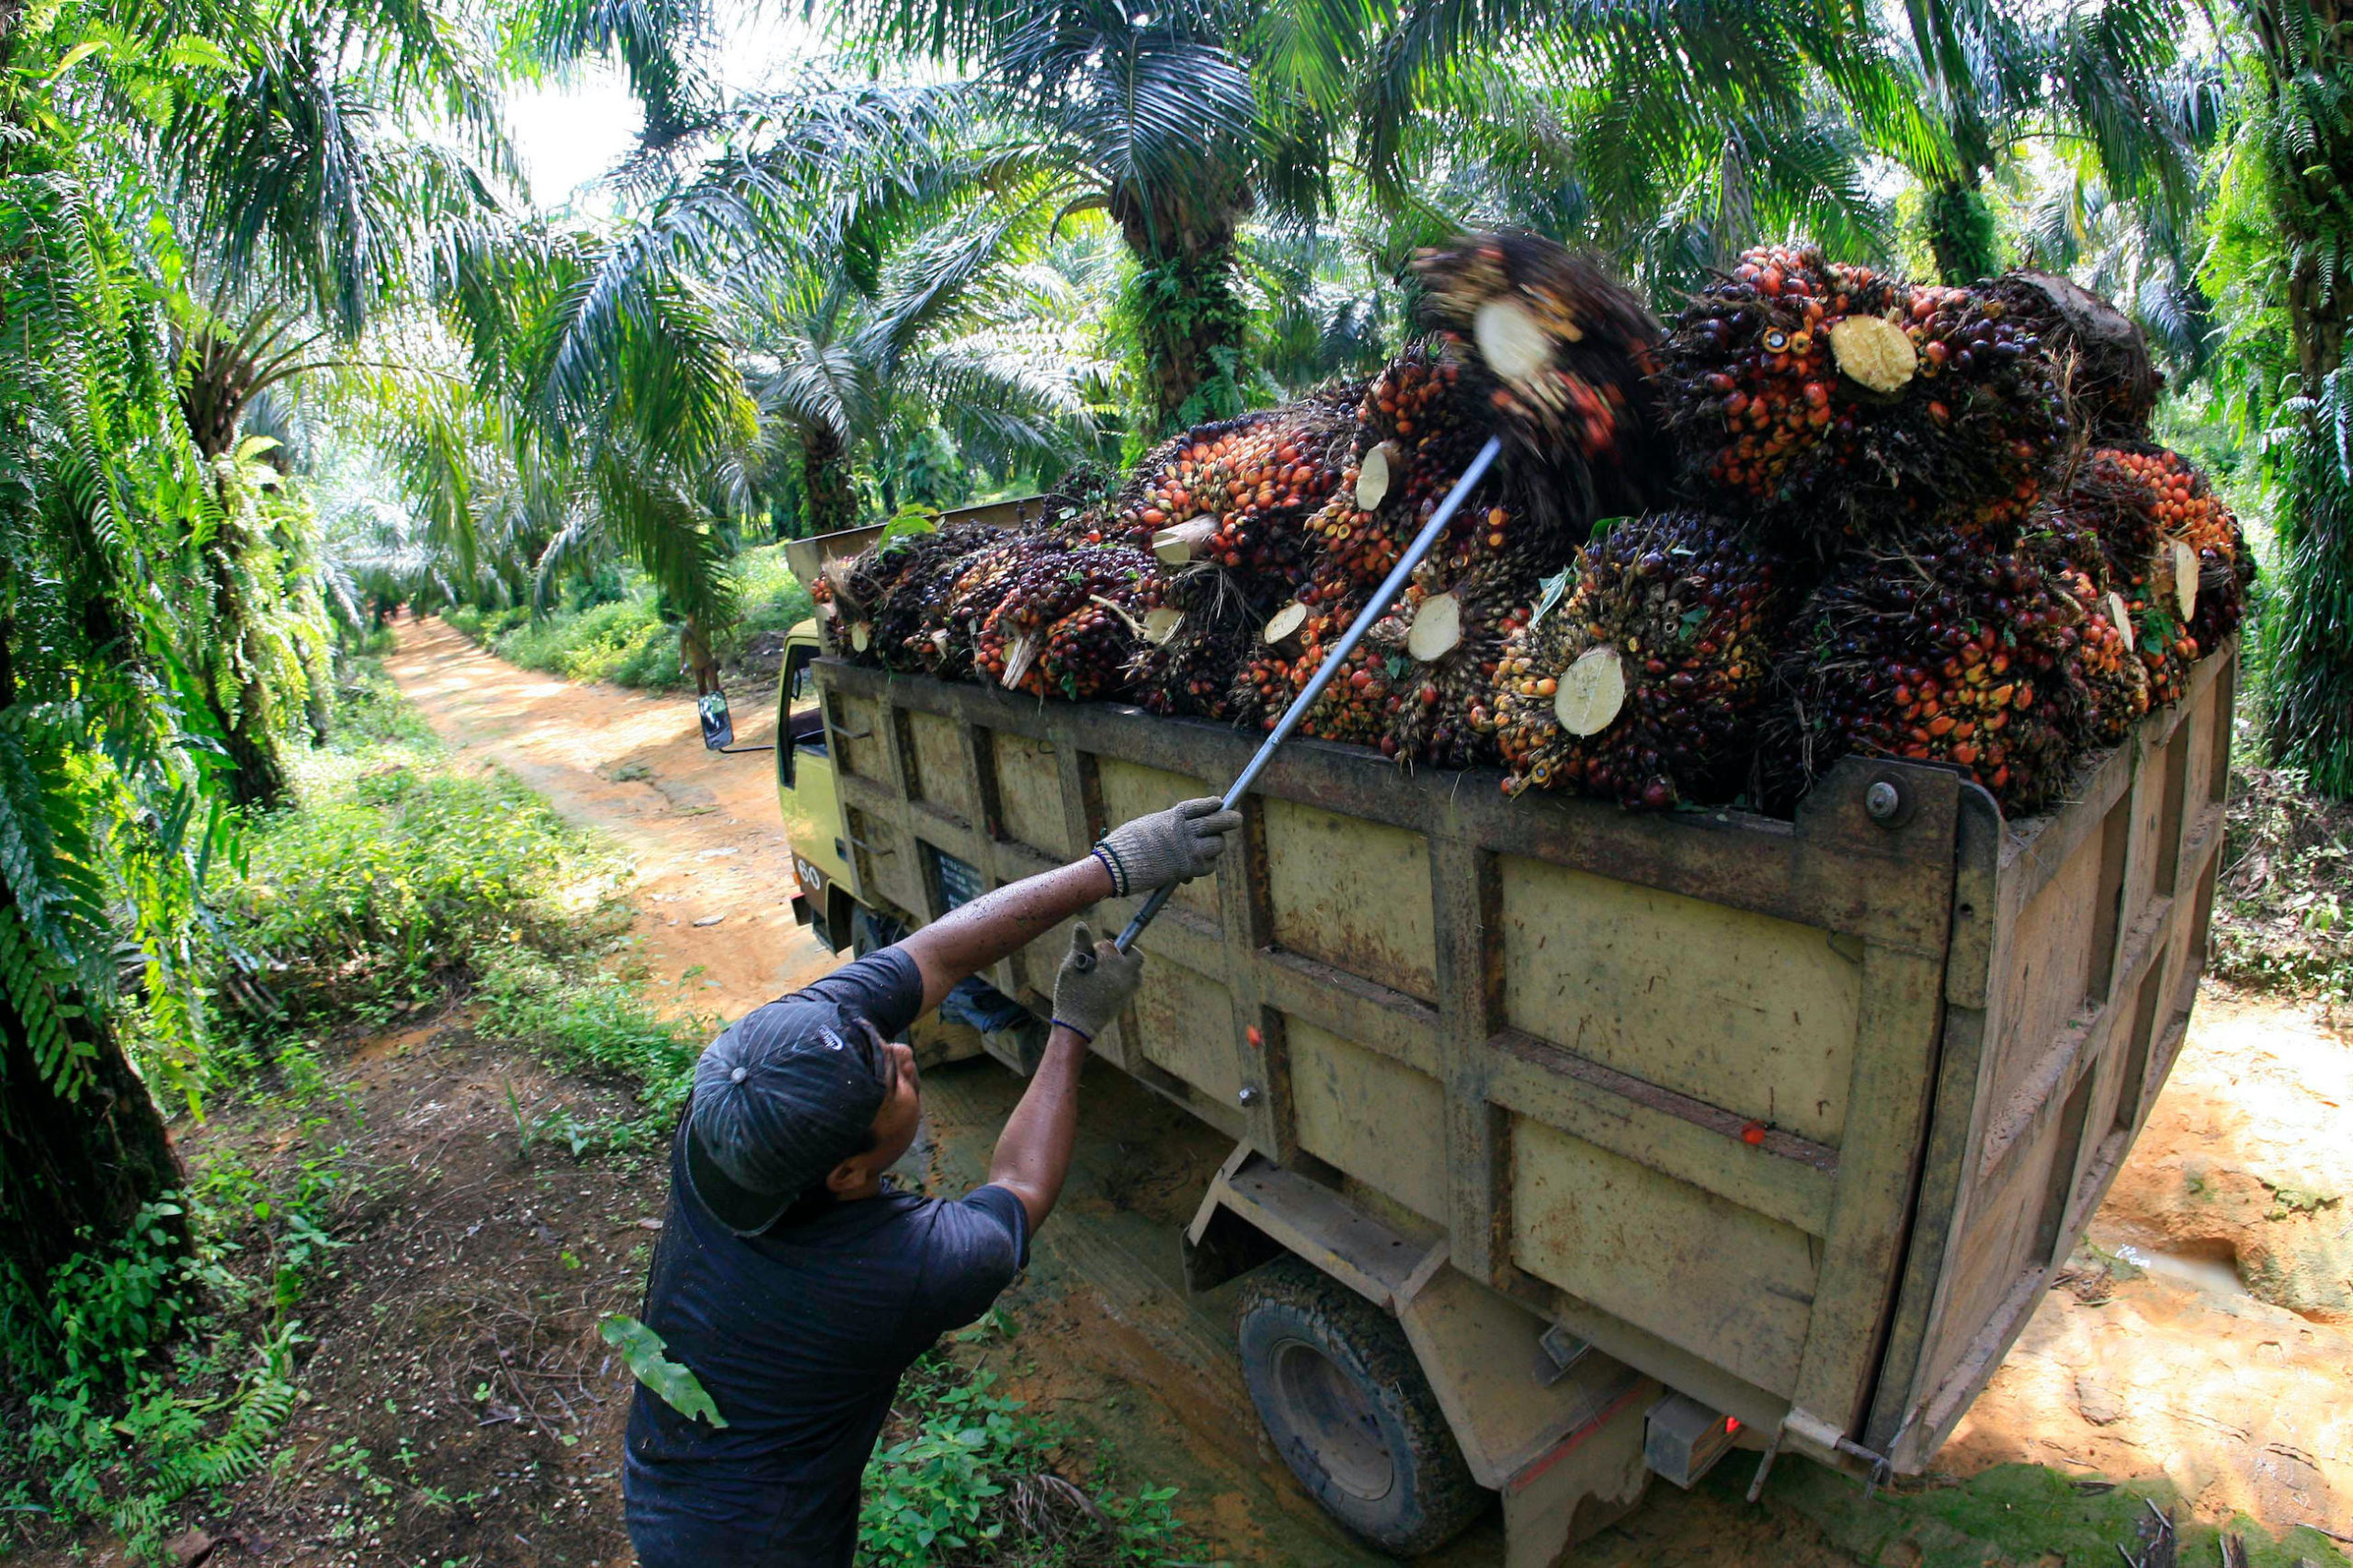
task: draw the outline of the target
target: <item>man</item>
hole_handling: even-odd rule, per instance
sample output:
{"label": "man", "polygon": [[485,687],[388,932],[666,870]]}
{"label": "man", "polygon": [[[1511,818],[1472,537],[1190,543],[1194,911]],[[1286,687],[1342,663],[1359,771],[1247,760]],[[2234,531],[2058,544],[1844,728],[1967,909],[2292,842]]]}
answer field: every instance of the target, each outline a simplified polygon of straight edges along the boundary
{"label": "man", "polygon": [[911,1146],[920,1116],[920,1085],[911,1050],[897,1038],[953,986],[1104,898],[1146,892],[1210,871],[1240,815],[1202,799],[1122,824],[1075,863],[1001,889],[736,1022],[705,1050],[671,1157],[671,1199],[648,1282],[642,1318],[710,1394],[727,1426],[688,1419],[640,1385],[628,1426],[623,1480],[628,1527],[643,1568],[848,1568],[856,1544],[860,1478],[904,1369],[943,1333],[976,1320],[1026,1263],[1029,1240],[1055,1204],[1074,1145],[1077,1083],[1088,1043],[1124,1009],[1136,989],[1142,961],[1078,927],[1054,987],[1054,1014],[1044,1058],[995,1145],[987,1184],[954,1202],[894,1190],[881,1174]]}

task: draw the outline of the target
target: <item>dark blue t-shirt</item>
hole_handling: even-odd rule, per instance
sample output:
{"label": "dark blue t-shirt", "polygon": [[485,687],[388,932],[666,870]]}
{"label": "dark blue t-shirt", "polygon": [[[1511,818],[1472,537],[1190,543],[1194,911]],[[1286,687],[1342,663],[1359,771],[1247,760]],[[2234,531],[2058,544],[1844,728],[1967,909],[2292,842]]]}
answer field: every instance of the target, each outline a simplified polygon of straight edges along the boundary
{"label": "dark blue t-shirt", "polygon": [[[629,1530],[643,1568],[847,1568],[855,1551],[860,1479],[904,1369],[942,1334],[977,1320],[1026,1263],[1027,1215],[1011,1191],[989,1185],[953,1203],[890,1189],[874,1199],[839,1203],[809,1220],[746,1239],[732,1235],[696,1201],[686,1178],[682,1141],[673,1139],[670,1205],[649,1277],[642,1321],[666,1342],[668,1357],[692,1369],[730,1425],[725,1430],[683,1417],[641,1385],[628,1424],[623,1485]],[[889,1039],[901,1035],[921,1005],[921,980],[905,954],[888,948],[747,1017],[733,1028],[835,1027],[835,1017],[866,1017]]]}

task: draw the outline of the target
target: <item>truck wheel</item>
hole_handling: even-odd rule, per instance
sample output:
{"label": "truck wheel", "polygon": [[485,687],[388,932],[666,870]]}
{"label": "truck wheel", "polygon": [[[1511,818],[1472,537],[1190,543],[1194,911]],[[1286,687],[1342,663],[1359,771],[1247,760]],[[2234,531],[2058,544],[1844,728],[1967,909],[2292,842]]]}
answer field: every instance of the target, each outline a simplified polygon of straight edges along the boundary
{"label": "truck wheel", "polygon": [[1244,1277],[1236,1325],[1246,1383],[1266,1429],[1294,1474],[1322,1506],[1349,1530],[1390,1555],[1410,1557],[1432,1551],[1470,1526],[1494,1500],[1472,1478],[1401,1326],[1388,1313],[1298,1258],[1286,1256]]}

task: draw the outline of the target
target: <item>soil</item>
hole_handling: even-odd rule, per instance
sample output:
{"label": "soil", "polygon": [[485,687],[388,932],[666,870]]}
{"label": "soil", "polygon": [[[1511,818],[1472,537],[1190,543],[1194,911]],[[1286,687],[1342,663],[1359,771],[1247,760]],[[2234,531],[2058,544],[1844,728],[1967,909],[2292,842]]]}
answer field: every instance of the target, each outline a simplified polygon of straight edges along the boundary
{"label": "soil", "polygon": [[[515,1119],[571,1106],[585,1119],[617,1108],[620,1096],[472,1033],[463,1011],[360,1043],[330,1068],[330,1122],[292,1128],[261,1111],[216,1118],[192,1153],[280,1165],[339,1139],[368,1187],[337,1219],[336,1271],[304,1305],[309,1399],[287,1429],[289,1460],[242,1484],[189,1544],[216,1564],[626,1566],[617,1471],[630,1384],[594,1329],[600,1312],[635,1310],[665,1178],[657,1155],[574,1157],[542,1141],[525,1150]],[[2188,1171],[2241,1171],[2272,1195],[2343,1192],[2353,1044],[2313,1015],[2272,1000],[2210,993],[2144,1138],[2092,1231],[2098,1246],[2040,1307],[2023,1338],[1935,1467],[2001,1498],[2018,1460],[2113,1478],[2167,1477],[2201,1517],[2353,1529],[2353,1335],[2256,1300],[2209,1261],[2220,1244],[2182,1228]],[[1302,1492],[1263,1437],[1233,1358],[1231,1288],[1188,1298],[1179,1277],[1176,1233],[1226,1149],[1213,1132],[1098,1062],[1086,1076],[1079,1146],[1063,1204],[1003,1306],[1015,1333],[979,1347],[1008,1391],[1063,1426],[1071,1475],[1180,1488],[1175,1505],[1215,1556],[1236,1563],[1355,1568],[1387,1562],[1344,1537]],[[689,701],[552,681],[490,659],[437,623],[404,624],[392,674],[459,753],[510,770],[570,817],[617,837],[637,859],[635,940],[680,1010],[733,1017],[835,963],[790,918],[792,879],[767,757],[705,754]],[[2060,1562],[1955,1532],[1785,1460],[1762,1506],[1740,1499],[1752,1462],[1737,1454],[1694,1493],[1654,1483],[1645,1506],[1565,1560],[1583,1568],[1714,1564],[1828,1568],[1882,1562]],[[926,1131],[900,1174],[937,1191],[973,1183],[1021,1082],[983,1059],[928,1070]],[[1431,1562],[1466,1567],[1503,1559],[1493,1517]],[[773,729],[767,700],[740,692],[738,743],[758,745]],[[2254,1216],[2224,1236],[2243,1260]]]}
{"label": "soil", "polygon": [[2242,1513],[2277,1530],[2300,1524],[2353,1538],[2353,1041],[2320,1011],[2209,984],[2201,995],[2188,1042],[2062,1287],[2048,1293],[1996,1376],[1938,1458],[1938,1469],[1964,1473],[2021,1459],[2117,1478],[2164,1474],[2205,1519]]}
{"label": "soil", "polygon": [[[635,861],[633,936],[659,991],[680,1011],[733,1017],[820,976],[833,962],[794,923],[790,902],[796,889],[787,835],[780,831],[772,752],[721,754],[703,749],[692,696],[638,692],[606,685],[577,685],[507,665],[435,619],[399,622],[400,652],[387,663],[397,683],[461,759],[503,768],[547,800],[565,819],[599,829],[621,844]],[[746,685],[731,693],[737,747],[770,745],[776,720],[773,687]]]}

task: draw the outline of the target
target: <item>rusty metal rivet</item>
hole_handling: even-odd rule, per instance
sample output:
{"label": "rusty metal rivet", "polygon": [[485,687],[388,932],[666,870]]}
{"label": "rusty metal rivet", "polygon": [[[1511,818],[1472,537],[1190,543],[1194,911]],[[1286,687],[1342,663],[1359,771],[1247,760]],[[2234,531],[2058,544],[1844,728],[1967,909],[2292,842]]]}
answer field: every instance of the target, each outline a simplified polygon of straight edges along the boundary
{"label": "rusty metal rivet", "polygon": [[1887,823],[1897,814],[1903,803],[1901,792],[1893,783],[1881,779],[1871,784],[1866,792],[1865,804],[1867,812],[1873,820]]}

